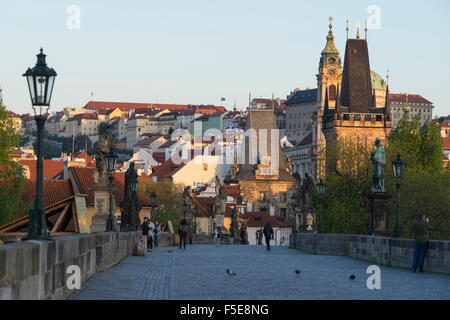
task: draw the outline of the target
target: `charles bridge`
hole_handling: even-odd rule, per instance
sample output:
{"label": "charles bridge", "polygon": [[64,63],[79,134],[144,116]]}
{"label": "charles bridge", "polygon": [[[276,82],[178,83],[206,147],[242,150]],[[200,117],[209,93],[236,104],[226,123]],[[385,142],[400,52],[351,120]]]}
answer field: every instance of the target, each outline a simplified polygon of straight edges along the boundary
{"label": "charles bridge", "polygon": [[[194,238],[194,245],[188,245],[185,251],[172,246],[171,234],[163,233],[160,247],[155,249],[145,257],[131,255],[137,232],[107,232],[56,237],[51,241],[25,241],[0,245],[0,299],[259,299],[450,299],[450,241],[431,241],[425,264],[425,273],[413,273],[408,269],[412,258],[413,240],[353,235],[299,234],[291,237],[290,248],[284,246],[274,247],[269,254],[263,246],[247,245],[223,245],[219,247],[209,244],[213,239],[208,237]],[[369,290],[366,285],[368,266],[376,264],[381,268],[381,289]],[[73,264],[81,268],[81,290],[69,289],[66,282],[71,274],[66,269]],[[224,271],[229,267],[237,276],[231,277]],[[349,280],[350,273],[356,275],[356,280]],[[296,269],[302,270],[299,275],[294,274]]]}

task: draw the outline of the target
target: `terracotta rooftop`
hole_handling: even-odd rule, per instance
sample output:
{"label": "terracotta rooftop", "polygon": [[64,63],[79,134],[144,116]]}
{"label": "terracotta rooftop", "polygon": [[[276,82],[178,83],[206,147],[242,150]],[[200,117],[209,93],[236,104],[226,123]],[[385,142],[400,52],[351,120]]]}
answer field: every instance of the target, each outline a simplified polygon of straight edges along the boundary
{"label": "terracotta rooftop", "polygon": [[[431,104],[433,103],[424,98],[420,95],[416,94],[408,94],[408,102],[411,103],[420,103]],[[393,93],[388,95],[391,102],[395,102],[406,103],[406,94],[397,94]]]}
{"label": "terracotta rooftop", "polygon": [[450,150],[450,137],[445,137],[441,138],[443,139],[443,149],[446,150]]}
{"label": "terracotta rooftop", "polygon": [[[66,199],[74,194],[70,184],[69,180],[43,180],[43,190],[44,206],[46,207]],[[36,193],[36,182],[31,180],[25,180],[23,192],[22,192],[18,209],[18,216],[15,218],[19,218],[28,214],[25,210],[28,206],[32,207]]]}
{"label": "terracotta rooftop", "polygon": [[[69,179],[71,179],[73,190],[79,193],[87,194],[87,206],[94,206],[94,177],[93,179],[94,168],[70,167],[69,170]],[[124,194],[125,172],[114,172],[114,182],[116,190],[114,197],[116,204],[118,205],[123,202]],[[138,193],[138,199],[141,204],[146,205],[150,205],[150,200],[143,197]],[[138,180],[142,179],[140,176]]]}
{"label": "terracotta rooftop", "polygon": [[[64,168],[64,161],[52,160],[45,160],[44,158],[43,163],[43,176],[52,179],[61,172]],[[30,176],[30,180],[36,180],[36,166],[37,160],[31,159],[20,159],[18,163],[24,167],[27,166],[29,170]]]}

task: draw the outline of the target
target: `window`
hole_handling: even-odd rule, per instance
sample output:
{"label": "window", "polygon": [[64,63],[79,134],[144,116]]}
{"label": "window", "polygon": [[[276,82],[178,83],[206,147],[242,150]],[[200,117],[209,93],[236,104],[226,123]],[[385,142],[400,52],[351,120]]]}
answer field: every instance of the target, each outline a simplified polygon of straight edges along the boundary
{"label": "window", "polygon": [[336,87],[335,85],[331,85],[330,87],[329,85],[329,96],[328,94],[329,99],[334,100],[336,99]]}

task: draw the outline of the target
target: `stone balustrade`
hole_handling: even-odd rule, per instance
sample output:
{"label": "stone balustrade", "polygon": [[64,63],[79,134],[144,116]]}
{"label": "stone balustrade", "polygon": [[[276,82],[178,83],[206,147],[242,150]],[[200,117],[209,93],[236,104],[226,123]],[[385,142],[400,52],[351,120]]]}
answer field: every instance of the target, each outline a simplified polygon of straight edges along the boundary
{"label": "stone balustrade", "polygon": [[[315,254],[342,256],[363,260],[376,264],[406,268],[411,268],[414,249],[414,240],[410,239],[380,237],[378,236],[353,235],[335,234],[313,234],[297,233],[296,235],[292,234],[290,238],[290,247]],[[446,273],[450,274],[450,241],[436,240],[431,240],[429,243],[429,248],[425,259],[424,270],[428,271]]]}

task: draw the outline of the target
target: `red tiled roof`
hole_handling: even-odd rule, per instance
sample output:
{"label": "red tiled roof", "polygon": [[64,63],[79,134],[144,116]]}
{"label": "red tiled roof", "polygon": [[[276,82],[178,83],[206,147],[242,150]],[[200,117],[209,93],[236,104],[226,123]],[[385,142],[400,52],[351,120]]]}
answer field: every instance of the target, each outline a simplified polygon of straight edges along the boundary
{"label": "red tiled roof", "polygon": [[238,204],[241,204],[242,202],[241,192],[239,186],[240,185],[224,185],[224,191],[225,191],[227,195],[232,197],[236,200]]}
{"label": "red tiled roof", "polygon": [[272,227],[292,227],[292,224],[286,222],[283,218],[275,216],[271,216],[266,212],[247,212],[246,215],[248,218],[246,225],[248,227],[254,227],[263,228],[266,224],[268,221]]}
{"label": "red tiled roof", "polygon": [[[424,98],[420,95],[416,94],[408,94],[408,102],[411,103],[420,103],[431,104],[433,103]],[[406,94],[398,94],[392,93],[388,95],[391,102],[397,102],[406,103]]]}
{"label": "red tiled roof", "polygon": [[[73,177],[73,182],[76,186],[75,190],[78,189],[80,193],[87,194],[87,205],[94,206],[94,180],[93,176],[94,172],[94,168],[74,167],[69,167],[69,173],[70,171],[69,177]],[[114,196],[115,201],[116,205],[120,205],[121,202],[123,202],[124,196],[125,172],[114,172],[114,182],[116,189]],[[138,199],[140,203],[147,206],[150,205],[150,200],[143,197],[138,193]],[[141,176],[137,179],[140,180]]]}
{"label": "red tiled roof", "polygon": [[[45,177],[49,177],[49,179],[52,179],[61,172],[64,168],[64,161],[52,160],[45,160],[44,158],[43,163],[43,176]],[[31,159],[20,159],[19,162],[22,166],[26,166],[29,168],[30,176],[30,180],[36,180],[36,166],[37,160]]]}
{"label": "red tiled roof", "polygon": [[97,111],[103,109],[109,109],[118,108],[123,111],[128,111],[133,110],[144,109],[152,107],[162,110],[167,109],[171,111],[182,110],[187,110],[191,108],[203,109],[204,108],[209,108],[215,112],[218,111],[226,111],[225,107],[219,106],[200,106],[176,104],[170,104],[148,103],[142,103],[120,102],[116,102],[94,101],[89,101],[83,108],[90,109],[96,109]]}
{"label": "red tiled roof", "polygon": [[195,208],[197,208],[193,210],[199,209],[196,211],[194,211],[198,217],[213,216],[215,204],[215,198],[213,197],[198,197],[194,195],[192,199],[193,199],[193,203]]}
{"label": "red tiled roof", "polygon": [[98,119],[98,115],[95,113],[85,113],[81,114],[77,114],[67,120],[68,121],[77,121],[79,122],[84,119],[85,120],[96,120]]}
{"label": "red tiled roof", "polygon": [[153,152],[153,154],[152,155],[155,160],[159,163],[164,163],[165,161],[165,152]]}
{"label": "red tiled roof", "polygon": [[442,129],[444,127],[449,127],[449,125],[446,119],[445,118],[441,125]]}
{"label": "red tiled roof", "polygon": [[[43,192],[44,206],[46,207],[54,204],[68,198],[74,194],[70,184],[69,180],[43,180]],[[36,195],[36,182],[31,180],[25,180],[23,187],[24,187],[18,209],[18,215],[20,215],[15,218],[19,218],[23,216],[29,213],[23,211],[30,205],[32,206],[34,199]]]}
{"label": "red tiled roof", "polygon": [[151,177],[157,177],[158,181],[163,179],[166,178],[170,178],[183,167],[186,165],[182,162],[181,164],[176,164],[172,161],[171,157],[169,160],[156,167],[152,168],[153,173],[152,171]]}
{"label": "red tiled roof", "polygon": [[443,139],[443,149],[446,150],[450,150],[450,137],[445,137],[441,138]]}
{"label": "red tiled roof", "polygon": [[85,152],[83,151],[84,152],[79,152],[75,154],[74,158],[80,158],[85,159],[86,166],[91,167],[95,167],[96,163],[94,159]]}

